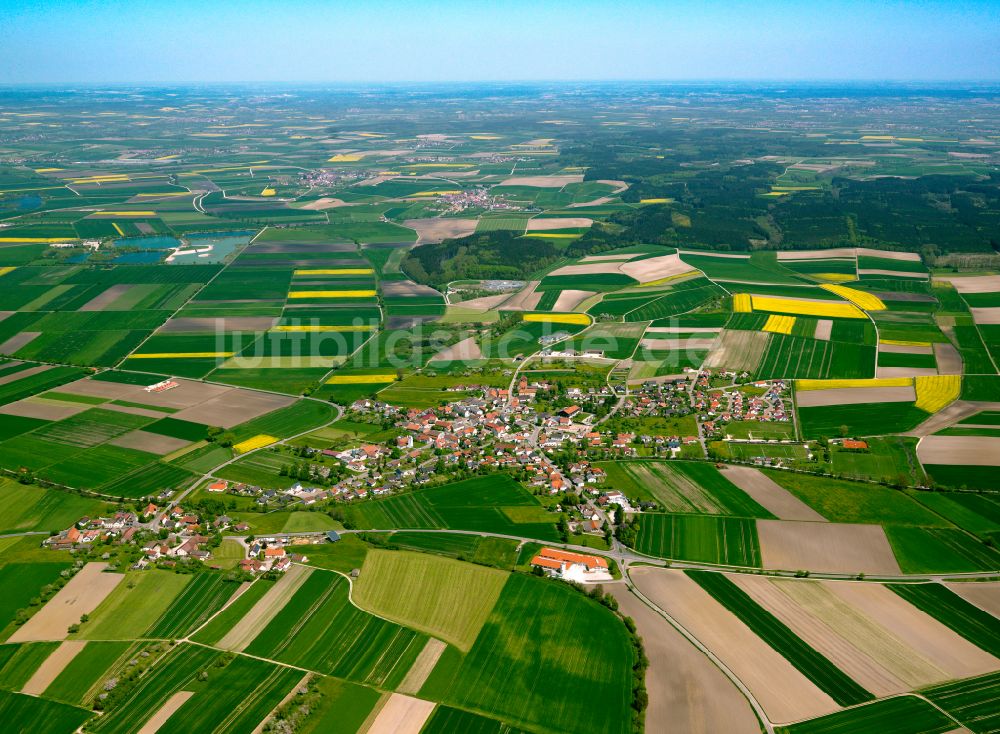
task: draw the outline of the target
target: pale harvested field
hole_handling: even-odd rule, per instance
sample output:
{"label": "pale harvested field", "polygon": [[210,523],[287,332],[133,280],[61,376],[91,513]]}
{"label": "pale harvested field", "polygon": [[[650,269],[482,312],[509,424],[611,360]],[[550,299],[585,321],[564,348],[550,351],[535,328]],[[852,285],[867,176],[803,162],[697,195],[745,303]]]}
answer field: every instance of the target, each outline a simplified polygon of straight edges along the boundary
{"label": "pale harvested field", "polygon": [[692,255],[712,257],[724,259],[733,259],[749,261],[750,257],[749,255],[726,253],[710,251],[680,251],[679,255]]}
{"label": "pale harvested field", "polygon": [[429,638],[424,647],[410,668],[405,677],[396,690],[400,693],[413,695],[417,694],[433,670],[441,655],[447,647],[446,643],[435,638]]}
{"label": "pale harvested field", "polygon": [[757,520],[757,526],[761,550],[762,564],[765,569],[804,570],[819,572],[832,572],[898,575],[900,570],[882,527],[877,525],[802,522],[796,521]]}
{"label": "pale harvested field", "polygon": [[569,204],[566,208],[580,208],[594,206],[599,206],[611,202],[614,197],[609,197],[600,197],[589,201]]}
{"label": "pale harvested field", "polygon": [[89,614],[111,593],[124,578],[123,574],[102,572],[109,566],[105,563],[88,563],[32,617],[12,634],[7,642],[27,642],[65,639],[70,625],[78,623],[82,615]]}
{"label": "pale harvested field", "polygon": [[28,398],[0,407],[0,414],[34,418],[53,421],[60,420],[77,414],[93,406],[57,401],[48,401]]}
{"label": "pale harvested field", "polygon": [[970,311],[976,324],[989,325],[993,325],[1000,324],[1000,307],[972,307]]}
{"label": "pale harvested field", "polygon": [[511,296],[505,293],[493,296],[487,296],[460,302],[453,305],[463,308],[486,311],[496,308]]}
{"label": "pale harvested field", "polygon": [[570,218],[535,218],[528,221],[526,231],[530,232],[556,230],[560,229],[592,227],[593,223],[593,219],[585,217],[572,217]]}
{"label": "pale harvested field", "polygon": [[38,365],[10,374],[0,376],[0,385],[16,382],[24,378],[50,370],[54,366],[42,364]]}
{"label": "pale harvested field", "polygon": [[615,187],[615,190],[611,193],[616,194],[621,193],[628,189],[628,183],[624,181],[620,180],[600,179],[595,182],[608,185]]}
{"label": "pale harvested field", "polygon": [[651,327],[646,330],[646,334],[651,336],[675,334],[680,333],[694,333],[717,334],[721,331],[721,327]]}
{"label": "pale harvested field", "polygon": [[814,338],[818,340],[829,341],[832,331],[833,321],[829,319],[821,319],[817,321],[814,333]]}
{"label": "pale harvested field", "polygon": [[755,371],[766,350],[770,340],[770,335],[766,332],[758,332],[738,330],[723,330],[716,341],[715,345],[703,364],[707,368],[729,367],[729,369]]}
{"label": "pale harvested field", "polygon": [[933,434],[983,410],[1000,410],[1000,402],[978,402],[957,400],[931,416],[915,428],[903,435],[918,436],[927,436]]}
{"label": "pale harvested field", "polygon": [[211,318],[189,317],[173,318],[168,321],[159,329],[157,333],[214,333],[232,331],[254,332],[265,331],[271,328],[278,322],[278,318],[268,317],[248,317],[233,317]]}
{"label": "pale harvested field", "polygon": [[382,284],[382,290],[384,295],[393,297],[426,296],[440,296],[441,294],[436,290],[428,286],[418,284],[410,280],[400,280],[398,281],[384,281]]}
{"label": "pale harvested field", "polygon": [[681,260],[677,253],[624,263],[619,266],[619,270],[642,283],[656,280],[693,271],[692,267]]}
{"label": "pale harvested field", "polygon": [[1000,275],[989,275],[985,276],[935,276],[935,280],[948,282],[952,283],[958,292],[964,294],[972,294],[1000,292]]}
{"label": "pale harvested field", "polygon": [[638,568],[629,571],[635,586],[654,603],[666,612],[716,655],[750,690],[773,722],[780,723],[810,718],[838,710],[837,704],[797,670],[784,658],[681,571],[662,569]]}
{"label": "pale harvested field", "polygon": [[164,412],[149,408],[142,408],[133,406],[117,405],[110,403],[101,404],[101,409],[154,418],[163,418],[166,414]]}
{"label": "pale harvested field", "polygon": [[899,693],[946,680],[947,673],[913,650],[889,631],[830,592],[819,581],[803,581],[743,575],[729,577],[758,603],[787,625],[792,631],[865,688],[880,697]]}
{"label": "pale harvested field", "polygon": [[563,266],[551,272],[550,275],[556,276],[573,275],[584,275],[616,272],[620,266],[615,262],[591,262],[589,263],[582,263]]}
{"label": "pale harvested field", "polygon": [[357,205],[345,202],[342,199],[331,197],[324,197],[308,203],[300,207],[302,210],[315,211],[319,211],[347,206],[352,206]]}
{"label": "pale harvested field", "polygon": [[821,407],[837,405],[845,405],[894,402],[914,402],[916,398],[915,388],[911,386],[894,387],[846,388],[797,391],[796,396],[796,401],[799,407]]}
{"label": "pale harvested field", "polygon": [[779,251],[777,254],[777,260],[787,260],[791,261],[798,260],[831,259],[843,259],[845,258],[852,259],[856,257],[856,248],[833,248],[825,250]]}
{"label": "pale harvested field", "polygon": [[626,253],[624,254],[608,254],[590,255],[583,257],[580,261],[581,263],[602,262],[625,260],[629,260],[635,257],[635,253]]}
{"label": "pale harvested field", "polygon": [[917,354],[926,355],[933,354],[933,349],[931,346],[905,345],[879,343],[878,348],[878,352],[883,353],[912,354]]}
{"label": "pale harvested field", "polygon": [[188,445],[190,441],[138,430],[134,430],[109,441],[111,445],[153,453],[162,456],[178,450]]}
{"label": "pale harvested field", "polygon": [[987,436],[944,436],[930,435],[922,438],[917,447],[918,459],[924,464],[945,464],[987,466],[1000,466],[1000,438]]}
{"label": "pale harvested field", "polygon": [[0,354],[12,354],[25,346],[39,336],[43,332],[27,331],[23,331],[8,339],[0,345]]}
{"label": "pale harvested field", "polygon": [[536,307],[542,296],[542,293],[535,290],[540,281],[528,281],[523,289],[509,298],[503,305],[504,310],[532,310]]}
{"label": "pale harvested field", "polygon": [[650,661],[646,674],[646,687],[650,698],[646,712],[646,729],[651,732],[673,731],[688,734],[760,734],[757,719],[745,698],[725,674],[666,621],[619,583],[606,587],[619,603],[620,612],[634,620]]}
{"label": "pale harvested field", "polygon": [[482,359],[483,356],[479,345],[476,341],[474,337],[469,337],[443,350],[432,357],[430,361],[435,362],[443,361],[470,360]]}
{"label": "pale harvested field", "polygon": [[142,727],[138,730],[138,734],[156,734],[161,728],[180,707],[190,698],[194,695],[194,692],[184,691],[179,691],[171,696]]}
{"label": "pale harvested field", "polygon": [[971,677],[1000,669],[1000,660],[972,644],[932,617],[911,605],[889,589],[877,584],[842,581],[828,581],[823,584],[838,597],[888,630],[910,648],[946,673],[948,679]]}
{"label": "pale harvested field", "polygon": [[939,374],[945,375],[956,374],[962,374],[964,370],[964,364],[961,356],[957,349],[950,343],[935,343],[933,348]]}
{"label": "pale harvested field", "polygon": [[418,734],[435,708],[436,703],[396,693],[391,693],[389,698],[367,730],[367,734]]}
{"label": "pale harvested field", "polygon": [[313,570],[305,566],[293,565],[257,602],[244,617],[239,620],[219,642],[216,647],[238,652],[246,648],[253,640],[272,620],[305,581]]}
{"label": "pale harvested field", "polygon": [[133,286],[128,284],[117,284],[111,286],[79,308],[78,311],[101,311],[127,292]]}
{"label": "pale harvested field", "polygon": [[561,188],[569,184],[578,183],[583,183],[583,174],[569,174],[565,175],[517,176],[503,180],[500,185],[503,186],[521,186],[551,188]]}
{"label": "pale harvested field", "polygon": [[927,280],[928,276],[926,273],[921,273],[901,271],[897,271],[886,269],[858,269],[859,275],[879,275],[900,278],[910,278]]}
{"label": "pale harvested field", "polygon": [[758,470],[751,467],[726,465],[722,472],[725,477],[745,492],[754,500],[781,520],[815,521],[826,522],[825,518],[813,509]]}
{"label": "pale harvested field", "polygon": [[478,223],[478,219],[470,218],[461,219],[451,218],[428,218],[404,220],[403,225],[416,231],[418,235],[417,244],[432,244],[439,243],[446,239],[451,239],[465,237],[474,233]]}
{"label": "pale harvested field", "polygon": [[891,378],[904,377],[931,376],[939,374],[935,368],[890,367],[886,367],[878,366],[876,373],[877,378]]}
{"label": "pale harvested field", "polygon": [[921,259],[918,253],[911,252],[889,251],[860,247],[855,249],[857,256],[865,256],[904,261],[919,262]]}
{"label": "pale harvested field", "polygon": [[296,400],[291,397],[244,390],[231,390],[201,404],[181,411],[173,415],[174,418],[228,428],[277,409],[288,406]]}
{"label": "pale harvested field", "polygon": [[944,583],[946,587],[970,603],[1000,619],[1000,582],[973,582],[959,583]]}
{"label": "pale harvested field", "polygon": [[82,650],[87,643],[81,640],[66,640],[61,643],[57,649],[48,656],[21,689],[22,693],[38,696],[42,694],[48,687]]}
{"label": "pale harvested field", "polygon": [[552,311],[573,311],[582,302],[595,295],[592,291],[570,289],[562,291],[553,306]]}
{"label": "pale harvested field", "polygon": [[651,339],[645,338],[641,340],[641,347],[653,350],[691,350],[710,349],[715,342],[714,338],[665,339]]}
{"label": "pale harvested field", "polygon": [[179,387],[159,393],[148,393],[140,386],[86,379],[82,379],[60,387],[60,391],[73,394],[100,397],[170,408],[188,408],[233,391],[234,388],[181,379],[173,379]]}

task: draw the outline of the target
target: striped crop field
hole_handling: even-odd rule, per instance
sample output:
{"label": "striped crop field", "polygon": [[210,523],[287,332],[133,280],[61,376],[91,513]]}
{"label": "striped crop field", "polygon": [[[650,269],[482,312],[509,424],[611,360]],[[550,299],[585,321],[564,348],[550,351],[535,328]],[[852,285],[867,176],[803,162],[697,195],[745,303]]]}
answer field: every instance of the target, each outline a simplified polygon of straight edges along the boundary
{"label": "striped crop field", "polygon": [[589,325],[591,321],[590,317],[585,314],[557,313],[526,313],[523,317],[524,321],[529,322],[548,323],[578,325]]}
{"label": "striped crop field", "polygon": [[958,398],[961,390],[961,375],[938,375],[936,376],[917,376],[915,380],[916,398],[916,407],[929,413],[935,413]]}
{"label": "striped crop field", "polygon": [[326,298],[369,298],[377,296],[377,290],[364,289],[366,290],[322,290],[294,291],[289,293],[288,298],[293,299]]}
{"label": "striped crop field", "polygon": [[773,314],[768,317],[768,318],[762,329],[764,331],[782,334],[791,334],[793,328],[797,317]]}
{"label": "striped crop field", "polygon": [[839,296],[861,308],[868,311],[877,311],[886,310],[885,303],[875,295],[859,290],[842,285],[822,284],[820,287]]}
{"label": "striped crop field", "polygon": [[744,293],[738,293],[733,295],[733,311],[736,313],[748,313],[752,312],[752,300],[750,294]]}
{"label": "striped crop field", "polygon": [[338,385],[355,384],[369,384],[390,383],[396,380],[396,374],[384,374],[334,375],[327,380],[326,384]]}
{"label": "striped crop field", "polygon": [[371,268],[362,268],[339,268],[317,269],[297,269],[293,271],[293,275],[306,277],[311,276],[346,275],[372,275],[375,271]]}
{"label": "striped crop field", "polygon": [[845,379],[820,380],[812,379],[803,379],[795,381],[796,389],[800,391],[838,389],[873,388],[896,387],[907,387],[913,385],[913,378],[906,377],[898,378]]}
{"label": "striped crop field", "polygon": [[222,351],[218,352],[189,352],[167,353],[143,353],[130,355],[128,359],[178,359],[201,358],[225,358],[232,357],[235,353],[231,351]]}
{"label": "striped crop field", "polygon": [[638,516],[639,528],[634,548],[641,553],[656,557],[744,567],[761,567],[760,550],[755,521],[750,519],[726,517],[677,514],[642,513]]}
{"label": "striped crop field", "polygon": [[242,454],[274,443],[278,441],[276,437],[265,434],[259,434],[236,444],[232,447],[236,453]]}
{"label": "striped crop field", "polygon": [[886,339],[879,339],[880,344],[899,346],[931,347],[931,342],[923,341],[900,340]]}
{"label": "striped crop field", "polygon": [[760,311],[832,318],[867,318],[864,312],[856,306],[849,303],[808,301],[777,296],[758,296],[751,296],[753,311]]}

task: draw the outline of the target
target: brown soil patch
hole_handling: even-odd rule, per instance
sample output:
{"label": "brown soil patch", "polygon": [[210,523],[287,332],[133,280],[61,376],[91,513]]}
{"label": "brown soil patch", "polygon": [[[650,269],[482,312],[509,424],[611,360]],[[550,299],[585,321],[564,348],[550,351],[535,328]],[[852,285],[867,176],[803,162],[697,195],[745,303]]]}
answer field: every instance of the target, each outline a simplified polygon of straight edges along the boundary
{"label": "brown soil patch", "polygon": [[536,218],[528,221],[526,231],[530,232],[556,230],[560,229],[592,227],[593,223],[593,219],[584,217],[571,217],[569,218]]}
{"label": "brown soil patch", "polygon": [[587,202],[583,202],[570,204],[565,208],[579,208],[603,205],[612,201],[612,197],[599,197],[599,198]]}
{"label": "brown soil patch", "polygon": [[949,282],[953,285],[959,293],[966,294],[972,294],[1000,292],[1000,275],[990,275],[986,276],[936,276],[934,280]]}
{"label": "brown soil patch", "polygon": [[133,285],[125,284],[117,284],[110,287],[94,298],[79,308],[78,311],[102,311],[108,306],[131,289]]}
{"label": "brown soil patch", "polygon": [[398,693],[416,695],[424,684],[437,663],[441,655],[447,647],[446,643],[435,638],[430,638],[427,642],[401,683],[397,689]]}
{"label": "brown soil patch", "polygon": [[528,281],[523,289],[509,298],[503,305],[504,310],[531,310],[535,309],[543,294],[535,290],[540,281]]}
{"label": "brown soil patch", "polygon": [[393,692],[389,698],[367,730],[367,734],[419,734],[424,725],[436,706],[435,702],[427,701]]}
{"label": "brown soil patch", "polygon": [[879,275],[900,278],[928,279],[927,273],[920,273],[901,271],[897,271],[886,269],[858,269],[859,275]]}
{"label": "brown soil patch", "polygon": [[580,275],[611,273],[615,272],[619,266],[617,262],[591,262],[589,263],[582,263],[563,266],[551,272],[550,275],[557,276]]}
{"label": "brown soil patch", "polygon": [[1000,582],[976,582],[956,583],[945,583],[947,588],[972,604],[1000,619]]}
{"label": "brown soil patch", "polygon": [[301,210],[317,211],[348,206],[354,206],[358,204],[344,202],[342,199],[330,197],[323,197],[299,207]]}
{"label": "brown soil patch", "polygon": [[432,362],[477,360],[483,358],[480,347],[474,337],[468,337],[436,354],[430,361]]}
{"label": "brown soil patch", "polygon": [[184,409],[236,390],[236,388],[208,384],[179,378],[174,380],[178,387],[160,393],[147,393],[143,386],[123,384],[86,379],[82,379],[61,387],[60,391],[80,395],[86,395],[106,398],[110,400],[120,400],[162,407]]}
{"label": "brown soil patch", "polygon": [[630,260],[635,257],[635,253],[626,253],[624,254],[609,254],[591,255],[583,257],[580,261],[582,263]]}
{"label": "brown soil patch", "polygon": [[854,258],[856,254],[855,248],[834,248],[826,250],[810,250],[777,252],[777,260],[791,260],[835,259]]}
{"label": "brown soil patch", "polygon": [[877,368],[877,378],[884,378],[910,377],[923,376],[932,376],[938,374],[937,370],[933,368],[890,367],[880,367]]}
{"label": "brown soil patch", "polygon": [[418,235],[417,244],[430,244],[439,243],[446,239],[451,239],[465,237],[474,233],[478,223],[478,219],[468,218],[464,219],[450,218],[407,219],[402,223],[407,227],[416,231]]}
{"label": "brown soil patch", "polygon": [[717,334],[721,331],[721,327],[651,327],[646,330],[645,334],[651,337],[659,335],[665,335],[681,333],[694,333]]}
{"label": "brown soil patch", "polygon": [[137,734],[156,734],[179,708],[190,698],[195,695],[194,692],[184,691],[179,691],[171,696],[142,727]]}
{"label": "brown soil patch", "polygon": [[778,579],[741,575],[730,578],[756,601],[790,627],[793,632],[868,690],[880,697],[899,693],[947,679],[947,674],[918,654],[886,629],[852,607],[826,589],[821,582]]}
{"label": "brown soil patch", "polygon": [[595,294],[594,292],[583,290],[578,290],[570,289],[561,292],[552,308],[553,311],[573,311],[581,303]]}
{"label": "brown soil patch", "polygon": [[964,363],[960,354],[956,348],[950,343],[935,343],[933,348],[939,374],[945,375],[962,374],[964,371]]}
{"label": "brown soil patch", "polygon": [[919,254],[911,252],[889,251],[860,247],[855,249],[858,256],[866,256],[886,259],[915,262],[920,262],[920,258]]}
{"label": "brown soil patch", "polygon": [[486,311],[494,309],[509,298],[511,294],[498,294],[500,295],[488,296],[459,302],[452,305],[461,308],[467,308],[477,310]]}
{"label": "brown soil patch", "polygon": [[953,425],[964,419],[984,410],[1000,410],[1000,402],[979,402],[956,400],[930,417],[911,431],[903,435],[918,436],[928,436]]}
{"label": "brown soil patch", "polygon": [[109,441],[111,445],[152,453],[162,456],[173,452],[185,447],[192,442],[181,439],[138,430],[134,430]]}
{"label": "brown soil patch", "polygon": [[895,593],[881,585],[865,582],[829,581],[824,583],[829,590],[852,607],[888,630],[910,648],[946,673],[948,679],[971,677],[1000,669],[1000,660],[969,642],[930,616],[908,603]]}
{"label": "brown soil patch", "polygon": [[629,185],[625,181],[617,180],[602,179],[595,182],[608,185],[615,187],[615,189],[611,194],[619,194],[628,189]]}
{"label": "brown soil patch", "polygon": [[118,585],[125,578],[123,574],[103,572],[109,565],[105,563],[88,563],[32,617],[12,634],[7,642],[22,642],[66,639],[69,625],[78,623],[82,615],[91,613]]}
{"label": "brown soil patch", "polygon": [[825,518],[813,509],[758,470],[750,467],[734,466],[726,465],[723,470],[723,475],[746,493],[754,500],[781,520],[813,521],[826,522]]}
{"label": "brown soil patch", "polygon": [[503,181],[498,185],[503,186],[523,186],[549,188],[561,188],[569,184],[576,183],[582,183],[583,179],[583,174],[569,174],[567,175],[516,176]]}
{"label": "brown soil patch", "polygon": [[765,569],[802,570],[825,572],[858,573],[898,575],[900,570],[883,529],[878,525],[845,524],[768,520],[757,520],[757,526],[761,550],[762,564]]}
{"label": "brown soil patch", "polygon": [[916,398],[915,389],[911,386],[902,386],[898,387],[848,388],[796,391],[796,401],[799,407],[823,407],[827,406],[897,402],[914,402]]}
{"label": "brown soil patch", "polygon": [[218,643],[216,647],[238,652],[246,648],[277,614],[311,574],[312,569],[304,566],[293,565],[258,601],[244,617],[240,619]]}
{"label": "brown soil patch", "polygon": [[637,568],[629,572],[636,587],[649,599],[673,618],[719,658],[752,692],[772,721],[779,723],[810,718],[838,710],[837,704],[731,613],[681,571],[662,569]]}
{"label": "brown soil patch", "polygon": [[1000,324],[1000,307],[975,307],[970,309],[976,324],[989,325],[993,325]]}
{"label": "brown soil patch", "polygon": [[101,405],[102,409],[154,418],[160,418],[167,417],[168,414],[151,408],[144,408],[132,406],[115,405],[111,403],[106,403]]}
{"label": "brown soil patch", "polygon": [[384,281],[382,284],[382,290],[384,295],[393,297],[426,296],[441,296],[439,292],[429,286],[421,285],[409,280],[404,280],[400,281]]}
{"label": "brown soil patch", "polygon": [[17,372],[0,377],[0,385],[11,383],[30,376],[52,369],[52,365],[38,365]]}
{"label": "brown soil patch", "polygon": [[746,699],[724,673],[658,614],[620,584],[605,587],[618,601],[621,612],[635,621],[650,663],[646,673],[646,687],[649,693],[649,703],[646,712],[646,727],[649,732],[677,731],[686,734],[716,734],[720,732],[735,734],[759,734],[758,722]]}
{"label": "brown soil patch", "polygon": [[923,437],[916,448],[918,457],[922,464],[937,464],[991,466],[1000,466],[1000,438],[987,436],[940,436],[935,435]]}
{"label": "brown soil patch", "polygon": [[243,390],[232,390],[195,406],[176,413],[173,417],[194,422],[228,428],[289,405],[295,401],[293,397]]}
{"label": "brown soil patch", "polygon": [[715,368],[726,367],[738,371],[745,370],[753,372],[757,367],[767,348],[770,338],[769,333],[738,330],[723,330],[716,341],[715,346],[704,361],[705,368]]}
{"label": "brown soil patch", "polygon": [[667,339],[648,339],[644,338],[641,341],[641,347],[652,350],[670,350],[672,351],[683,350],[710,349],[715,342],[714,338]]}
{"label": "brown soil patch", "polygon": [[621,272],[643,283],[652,281],[692,271],[692,267],[682,261],[678,254],[667,255],[623,263],[619,268]]}
{"label": "brown soil patch", "polygon": [[82,650],[87,643],[81,640],[68,640],[62,642],[56,650],[49,655],[20,691],[26,694],[38,696],[43,694],[46,689]]}
{"label": "brown soil patch", "polygon": [[233,331],[253,332],[266,331],[275,325],[279,319],[272,317],[227,317],[215,318],[182,317],[170,319],[159,329],[157,333],[201,333],[205,332],[214,333]]}
{"label": "brown soil patch", "polygon": [[23,331],[0,344],[0,354],[12,354],[25,346],[39,336],[43,332]]}
{"label": "brown soil patch", "polygon": [[34,418],[53,421],[61,420],[72,416],[89,409],[89,405],[29,398],[0,407],[0,414]]}
{"label": "brown soil patch", "polygon": [[818,340],[829,341],[831,336],[832,331],[833,321],[829,319],[821,319],[817,321],[814,333],[814,338]]}
{"label": "brown soil patch", "polygon": [[923,355],[932,354],[933,350],[931,346],[908,345],[903,345],[879,343],[877,351],[883,353],[914,354],[919,354]]}

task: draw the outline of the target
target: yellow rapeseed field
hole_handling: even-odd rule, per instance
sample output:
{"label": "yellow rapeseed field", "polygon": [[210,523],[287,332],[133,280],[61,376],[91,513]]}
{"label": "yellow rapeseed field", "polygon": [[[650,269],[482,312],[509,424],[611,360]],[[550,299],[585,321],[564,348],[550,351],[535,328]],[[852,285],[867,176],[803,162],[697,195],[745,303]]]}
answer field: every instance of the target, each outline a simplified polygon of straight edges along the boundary
{"label": "yellow rapeseed field", "polygon": [[143,353],[130,355],[129,359],[172,359],[195,358],[225,358],[233,356],[235,352],[229,351],[222,352],[191,352],[169,353]]}
{"label": "yellow rapeseed field", "polygon": [[324,298],[368,298],[377,296],[377,291],[373,290],[344,290],[340,291],[330,290],[311,290],[309,291],[298,291],[290,292],[288,296],[291,299]]}
{"label": "yellow rapeseed field", "polygon": [[349,375],[334,375],[327,380],[325,384],[373,384],[394,382],[397,379],[395,374],[371,374]]}
{"label": "yellow rapeseed field", "polygon": [[233,448],[235,452],[241,454],[270,445],[279,441],[276,437],[264,434],[258,434],[258,435],[234,445]]}
{"label": "yellow rapeseed field", "polygon": [[733,311],[737,313],[748,313],[752,312],[752,303],[750,294],[744,293],[738,293],[733,295]]}
{"label": "yellow rapeseed field", "polygon": [[112,225],[119,235],[123,237],[126,236],[124,232],[118,224],[113,222]]}
{"label": "yellow rapeseed field", "polygon": [[276,195],[276,191],[273,187],[267,187],[262,190],[260,195],[263,197],[271,197]]}
{"label": "yellow rapeseed field", "polygon": [[0,267],[0,276],[2,276],[6,274],[15,270],[17,268],[14,266],[8,266],[4,267]]}
{"label": "yellow rapeseed field", "polygon": [[312,276],[335,275],[369,275],[374,273],[373,268],[335,268],[333,269],[297,269],[292,273],[296,276]]}
{"label": "yellow rapeseed field", "polygon": [[791,334],[792,329],[796,321],[796,317],[772,314],[768,318],[762,329],[764,331],[782,334]]}
{"label": "yellow rapeseed field", "polygon": [[752,296],[752,307],[754,311],[762,311],[832,318],[866,318],[865,314],[853,304],[837,302],[804,301],[792,298],[765,296]]}
{"label": "yellow rapeseed field", "polygon": [[883,301],[874,295],[860,290],[841,285],[835,285],[821,284],[820,287],[839,296],[861,308],[868,311],[876,311],[887,310]]}
{"label": "yellow rapeseed field", "polygon": [[412,197],[428,197],[450,195],[456,195],[462,192],[459,190],[444,190],[442,191],[422,191],[411,194]]}
{"label": "yellow rapeseed field", "polygon": [[686,272],[664,277],[653,281],[642,283],[634,287],[643,288],[647,288],[669,284],[674,281],[687,278],[699,272],[695,270],[691,270]]}
{"label": "yellow rapeseed field", "polygon": [[591,321],[589,316],[585,314],[569,313],[525,313],[522,319],[527,322],[534,322],[577,325],[589,325]]}
{"label": "yellow rapeseed field", "polygon": [[800,391],[835,389],[864,388],[905,387],[913,385],[913,378],[909,377],[894,378],[846,379],[832,379],[828,380],[816,379],[802,379],[796,381],[796,389]]}
{"label": "yellow rapeseed field", "polygon": [[503,136],[493,135],[470,135],[470,139],[479,140],[499,140]]}
{"label": "yellow rapeseed field", "polygon": [[578,238],[582,234],[564,233],[529,232],[523,235],[524,237],[539,238],[546,238],[563,239]]}
{"label": "yellow rapeseed field", "polygon": [[363,159],[365,155],[364,153],[355,153],[351,154],[337,154],[328,159],[328,162],[357,162]]}
{"label": "yellow rapeseed field", "polygon": [[899,340],[885,339],[879,339],[880,343],[888,345],[901,346],[928,347],[932,346],[930,342],[922,341]]}
{"label": "yellow rapeseed field", "polygon": [[937,375],[935,376],[919,376],[915,377],[916,401],[916,407],[929,413],[936,413],[959,397],[961,386],[961,375]]}
{"label": "yellow rapeseed field", "polygon": [[856,280],[855,275],[843,273],[816,273],[813,277],[834,282],[850,282]]}
{"label": "yellow rapeseed field", "polygon": [[663,204],[670,203],[675,200],[671,198],[647,198],[645,199],[640,199],[640,204]]}

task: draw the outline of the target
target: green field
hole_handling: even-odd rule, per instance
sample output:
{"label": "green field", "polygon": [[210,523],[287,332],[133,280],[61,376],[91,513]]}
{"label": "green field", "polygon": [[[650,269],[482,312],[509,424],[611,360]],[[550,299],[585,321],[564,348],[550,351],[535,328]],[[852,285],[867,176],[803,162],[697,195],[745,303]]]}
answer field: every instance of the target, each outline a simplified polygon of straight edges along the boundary
{"label": "green field", "polygon": [[932,687],[921,691],[929,700],[957,719],[976,734],[991,734],[1000,730],[1000,711],[996,704],[1000,691],[1000,672],[987,675]]}
{"label": "green field", "polygon": [[[508,577],[504,572],[454,560],[418,553],[373,550],[367,554],[360,575],[353,588],[353,600],[361,607],[378,615],[440,638],[465,651],[470,649],[500,595]],[[475,595],[468,592],[475,588]]]}
{"label": "green field", "polygon": [[88,642],[82,650],[73,658],[73,664],[64,669],[44,691],[45,697],[77,705],[86,705],[99,691],[115,669],[140,652],[144,644],[125,641],[117,642]]}
{"label": "green field", "polygon": [[224,610],[216,615],[213,619],[198,630],[192,637],[194,641],[204,644],[215,644],[225,636],[228,632],[272,587],[274,582],[269,580],[256,579],[251,586],[237,598]]}
{"label": "green field", "polygon": [[500,721],[466,711],[442,705],[437,707],[422,729],[420,734],[451,734],[458,731],[464,734],[527,734]]}
{"label": "green field", "polygon": [[309,716],[297,730],[298,734],[356,734],[379,701],[382,694],[374,689],[328,677],[318,677],[315,681],[316,689],[321,695],[318,705],[310,708]]}
{"label": "green field", "polygon": [[974,644],[995,656],[1000,654],[1000,620],[987,612],[968,602],[941,584],[930,583],[918,584],[889,584],[889,588],[911,603]]}
{"label": "green field", "polygon": [[111,592],[92,613],[88,622],[81,626],[79,637],[92,640],[110,640],[133,639],[141,637],[155,620],[161,617],[192,580],[192,576],[154,569],[127,574],[126,579]]}
{"label": "green field", "polygon": [[902,572],[908,574],[979,572],[1000,570],[1000,552],[958,529],[942,528],[925,528],[898,526],[885,526],[886,533]]}
{"label": "green field", "polygon": [[942,734],[956,730],[955,722],[929,703],[914,696],[902,695],[789,726],[778,727],[779,734]]}
{"label": "green field", "polygon": [[30,643],[0,645],[0,688],[19,690],[24,686],[43,662],[56,650],[60,643],[56,642],[32,642]]}
{"label": "green field", "polygon": [[85,516],[97,516],[108,510],[109,506],[106,502],[62,491],[21,484],[5,479],[0,479],[0,492],[5,500],[0,507],[0,535],[11,533],[43,530],[48,531],[62,530]]}
{"label": "green field", "polygon": [[[54,556],[48,562],[5,562],[0,567],[0,639],[4,639],[12,633],[12,624],[18,611],[27,608],[31,600],[38,597],[42,588],[58,579],[61,573],[71,568],[71,562]],[[0,561],[6,560],[0,554]],[[29,539],[33,546],[36,541]]]}
{"label": "green field", "polygon": [[5,722],[5,730],[16,734],[66,734],[76,730],[94,715],[90,711],[63,703],[43,699],[32,696],[0,690],[0,721]]}
{"label": "green field", "polygon": [[222,608],[240,586],[237,582],[228,581],[222,573],[203,572],[195,574],[192,578],[173,599],[170,604],[149,627],[143,637],[180,638],[189,634]]}
{"label": "green field", "polygon": [[[612,613],[561,583],[513,574],[471,651],[465,655],[449,647],[420,692],[421,697],[483,713],[543,734],[625,734],[632,731],[630,709],[633,654],[625,629]],[[600,706],[595,706],[590,698],[578,695],[581,689],[600,691]],[[587,640],[586,644],[568,630],[582,630]]]}
{"label": "green field", "polygon": [[654,557],[745,567],[761,567],[760,551],[755,522],[750,519],[707,516],[642,513],[637,516],[639,527],[635,545],[637,551]]}
{"label": "green field", "polygon": [[895,402],[798,408],[802,434],[805,438],[836,438],[844,435],[842,428],[847,427],[847,436],[874,436],[911,430],[929,417],[927,413],[906,402]]}
{"label": "green field", "polygon": [[874,699],[874,696],[842,672],[829,660],[806,643],[776,617],[759,605],[737,585],[721,573],[694,571],[686,571],[689,576],[787,660],[806,677],[842,706],[856,705]]}

